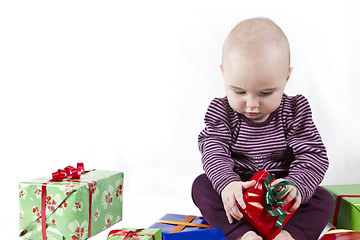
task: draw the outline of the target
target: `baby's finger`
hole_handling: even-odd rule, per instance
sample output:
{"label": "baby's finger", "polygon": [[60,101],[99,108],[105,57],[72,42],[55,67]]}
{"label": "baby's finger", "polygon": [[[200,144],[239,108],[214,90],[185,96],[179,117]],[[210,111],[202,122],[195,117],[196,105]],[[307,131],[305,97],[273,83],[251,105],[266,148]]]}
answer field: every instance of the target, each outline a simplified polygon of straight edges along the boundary
{"label": "baby's finger", "polygon": [[293,187],[289,187],[288,185],[289,189],[288,190],[283,197],[283,206],[287,204],[292,201],[292,200],[296,198],[296,192],[297,192],[295,188]]}
{"label": "baby's finger", "polygon": [[302,195],[298,194],[295,199],[295,201],[293,205],[289,210],[292,211],[296,210],[300,205],[301,203],[301,196]]}
{"label": "baby's finger", "polygon": [[292,211],[296,210],[300,205],[301,200],[300,202],[300,200],[297,200],[301,198],[297,197],[296,199],[297,199],[294,203],[290,209],[288,210]]}
{"label": "baby's finger", "polygon": [[271,186],[273,186],[282,181],[284,181],[284,179],[280,178],[279,179],[275,179],[270,185]]}
{"label": "baby's finger", "polygon": [[252,187],[256,184],[256,181],[254,180],[250,180],[252,181],[243,182],[243,189],[246,190]]}
{"label": "baby's finger", "polygon": [[237,202],[242,209],[245,209],[246,207],[246,205],[243,199],[243,196],[241,192],[240,192],[236,194],[235,193],[235,197]]}
{"label": "baby's finger", "polygon": [[229,211],[233,218],[234,218],[239,221],[243,216],[239,209],[237,205],[233,206],[230,210],[231,211]]}
{"label": "baby's finger", "polygon": [[226,210],[229,214],[231,216],[231,220],[233,220],[232,218],[234,218],[238,220],[240,220],[242,216],[240,212],[236,203],[236,199],[235,198],[231,198],[227,201],[226,206],[225,210],[226,208]]}
{"label": "baby's finger", "polygon": [[[273,186],[281,182],[282,181],[284,180],[280,178],[275,180],[269,185],[272,186]],[[285,198],[286,192],[285,194],[281,196],[277,195],[276,197],[278,200],[283,199]],[[286,189],[286,186],[283,187]]]}
{"label": "baby's finger", "polygon": [[226,210],[225,212],[228,220],[231,225],[233,223],[233,219],[230,213]]}
{"label": "baby's finger", "polygon": [[[243,194],[242,192],[238,192],[235,194],[235,198],[237,202],[242,209],[245,209],[246,207],[246,205],[243,199]],[[252,187],[256,184],[256,181],[254,180],[251,181],[243,182],[243,189],[246,190]]]}

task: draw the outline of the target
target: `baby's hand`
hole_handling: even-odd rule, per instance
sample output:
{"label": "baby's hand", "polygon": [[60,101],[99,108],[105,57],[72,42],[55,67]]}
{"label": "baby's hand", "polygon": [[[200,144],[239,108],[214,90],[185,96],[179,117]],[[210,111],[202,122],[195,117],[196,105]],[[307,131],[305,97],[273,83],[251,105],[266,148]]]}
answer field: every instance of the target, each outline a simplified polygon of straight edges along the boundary
{"label": "baby's hand", "polygon": [[[296,210],[300,205],[301,201],[301,197],[300,193],[295,186],[291,185],[286,185],[287,191],[281,198],[283,201],[283,206],[295,199],[294,203],[290,209],[288,210],[292,211]],[[285,181],[285,179],[280,178],[275,180],[271,183],[271,186],[273,186],[278,183],[282,181]],[[298,195],[297,193],[298,191]]]}
{"label": "baby's hand", "polygon": [[239,209],[237,205],[238,202],[243,209],[247,208],[243,200],[243,192],[247,189],[252,187],[256,184],[255,179],[251,181],[244,182],[240,181],[235,181],[230,183],[222,190],[221,195],[222,200],[226,214],[227,217],[230,224],[234,223],[233,222],[233,218],[240,220],[243,216]]}

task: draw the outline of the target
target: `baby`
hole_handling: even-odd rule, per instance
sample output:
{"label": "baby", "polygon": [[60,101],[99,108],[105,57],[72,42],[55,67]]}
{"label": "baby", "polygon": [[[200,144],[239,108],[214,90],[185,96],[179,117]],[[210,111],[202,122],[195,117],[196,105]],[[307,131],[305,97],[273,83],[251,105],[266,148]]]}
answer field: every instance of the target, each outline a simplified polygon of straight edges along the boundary
{"label": "baby", "polygon": [[243,220],[237,204],[244,208],[243,194],[245,190],[254,186],[255,182],[249,180],[255,172],[266,169],[276,177],[274,184],[282,180],[291,180],[296,187],[288,185],[286,193],[283,197],[284,205],[295,199],[291,211],[299,208],[275,240],[287,239],[317,240],[333,213],[333,199],[327,191],[319,186],[328,167],[328,160],[325,147],[313,121],[310,107],[305,97],[301,95],[290,97],[283,93],[291,74],[289,42],[282,30],[270,19],[256,18],[240,22],[229,34],[224,42],[221,69],[223,75],[226,97],[214,99],[209,106],[205,118],[206,128],[200,133],[198,141],[205,173],[196,178],[193,184],[192,195],[194,201],[204,217],[212,227],[220,227],[229,240],[263,239],[250,224]]}

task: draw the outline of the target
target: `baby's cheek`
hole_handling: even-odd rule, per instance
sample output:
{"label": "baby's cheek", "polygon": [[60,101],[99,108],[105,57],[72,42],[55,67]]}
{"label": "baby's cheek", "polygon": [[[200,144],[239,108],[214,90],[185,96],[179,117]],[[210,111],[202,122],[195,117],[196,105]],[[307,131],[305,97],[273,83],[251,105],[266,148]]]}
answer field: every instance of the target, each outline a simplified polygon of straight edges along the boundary
{"label": "baby's cheek", "polygon": [[239,101],[229,101],[229,103],[232,109],[237,112],[240,113],[244,112],[243,111],[241,104],[241,102]]}

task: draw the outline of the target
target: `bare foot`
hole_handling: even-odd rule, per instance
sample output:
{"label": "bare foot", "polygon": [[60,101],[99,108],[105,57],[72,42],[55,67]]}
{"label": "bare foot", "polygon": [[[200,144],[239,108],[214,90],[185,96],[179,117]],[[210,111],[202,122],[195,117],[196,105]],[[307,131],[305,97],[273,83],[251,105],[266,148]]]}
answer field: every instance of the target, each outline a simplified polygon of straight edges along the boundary
{"label": "bare foot", "polygon": [[250,231],[246,233],[239,239],[237,240],[263,240],[263,238],[255,233],[254,231]]}
{"label": "bare foot", "polygon": [[290,233],[285,230],[281,230],[281,232],[273,239],[276,240],[295,240],[290,234]]}

